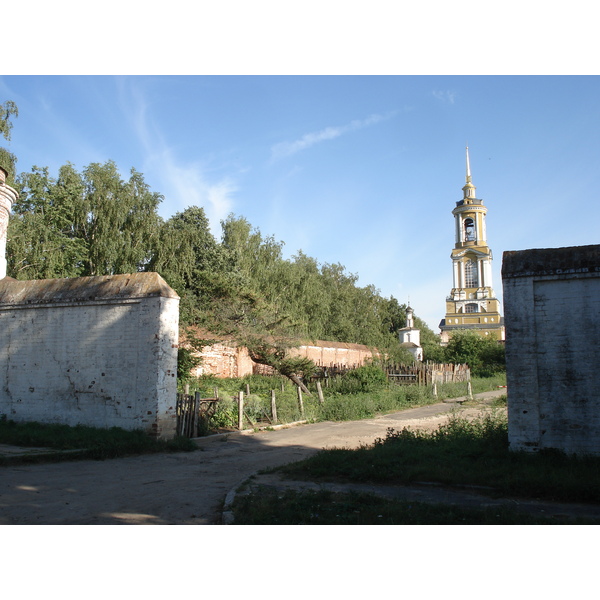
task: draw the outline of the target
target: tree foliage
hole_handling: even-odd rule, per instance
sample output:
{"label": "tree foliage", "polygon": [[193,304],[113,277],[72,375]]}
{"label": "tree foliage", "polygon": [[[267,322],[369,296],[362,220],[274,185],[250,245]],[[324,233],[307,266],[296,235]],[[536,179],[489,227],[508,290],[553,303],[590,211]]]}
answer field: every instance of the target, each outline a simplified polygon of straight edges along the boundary
{"label": "tree foliage", "polygon": [[485,338],[474,331],[460,330],[453,334],[448,344],[444,349],[445,362],[460,363],[465,363],[469,365],[473,375],[486,377],[505,370],[505,353],[503,344],[492,338]]}
{"label": "tree foliage", "polygon": [[[35,166],[15,177],[14,184],[19,194],[9,224],[7,238],[8,275],[18,279],[36,279],[118,274],[141,271],[155,271],[161,274],[180,296],[180,321],[183,327],[197,326],[217,334],[227,334],[250,348],[254,359],[274,367],[287,376],[299,378],[313,367],[291,358],[289,352],[291,346],[318,339],[363,344],[377,349],[392,362],[406,362],[413,359],[399,344],[397,331],[406,325],[406,307],[393,298],[383,298],[373,285],[359,286],[357,275],[348,273],[342,264],[322,264],[300,251],[287,260],[283,255],[284,244],[271,236],[265,236],[244,218],[232,215],[222,222],[222,239],[216,241],[203,208],[192,206],[166,220],[157,215],[163,196],[151,191],[142,174],[131,168],[128,178],[122,178],[115,162],[92,163],[79,172],[70,162],[61,167],[56,178],[51,176],[48,168]],[[12,126],[11,119],[19,114],[16,105],[8,100],[0,105],[0,133],[9,141]],[[437,343],[436,335],[416,317],[423,341],[434,347]],[[192,343],[203,343],[189,334]]]}
{"label": "tree foliage", "polygon": [[[11,137],[11,131],[13,126],[12,117],[18,117],[18,106],[12,101],[8,100],[0,104],[0,134],[6,141],[10,141]],[[4,147],[0,147],[0,166],[6,170],[9,176],[9,181],[12,183],[16,162],[16,156]]]}
{"label": "tree foliage", "polygon": [[15,180],[19,198],[13,206],[13,214],[9,223],[7,249],[9,274],[15,278],[24,279],[101,275],[143,271],[154,255],[161,221],[156,209],[163,197],[150,191],[141,174],[132,169],[129,180],[123,182],[114,162],[110,161],[104,164],[92,163],[81,174],[69,163],[60,168],[58,179],[51,178],[47,168],[33,167],[30,173],[23,173]]}

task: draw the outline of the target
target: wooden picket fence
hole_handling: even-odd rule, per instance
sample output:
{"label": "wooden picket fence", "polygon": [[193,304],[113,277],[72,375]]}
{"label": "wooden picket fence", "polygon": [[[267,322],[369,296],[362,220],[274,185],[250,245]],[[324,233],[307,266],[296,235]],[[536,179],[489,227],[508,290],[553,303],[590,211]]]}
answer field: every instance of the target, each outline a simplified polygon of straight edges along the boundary
{"label": "wooden picket fence", "polygon": [[[469,366],[465,364],[451,364],[427,362],[425,363],[415,363],[408,365],[389,365],[384,368],[389,380],[397,384],[414,385],[429,385],[453,382],[465,382],[471,379]],[[332,363],[328,365],[318,364],[315,373],[310,377],[310,381],[324,381],[326,387],[331,379],[344,374],[362,365],[356,364],[339,364]],[[276,375],[275,371],[269,367],[259,366],[256,372],[265,375]]]}
{"label": "wooden picket fence", "polygon": [[385,368],[389,380],[399,384],[425,385],[429,385],[453,382],[463,382],[470,381],[470,370],[467,364],[446,364],[428,362],[409,365],[391,365]]}

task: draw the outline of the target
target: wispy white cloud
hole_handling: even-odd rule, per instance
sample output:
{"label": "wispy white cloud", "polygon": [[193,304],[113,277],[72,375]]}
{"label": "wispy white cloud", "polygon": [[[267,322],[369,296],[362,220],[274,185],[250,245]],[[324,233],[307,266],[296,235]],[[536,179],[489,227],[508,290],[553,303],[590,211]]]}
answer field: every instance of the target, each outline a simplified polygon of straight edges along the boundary
{"label": "wispy white cloud", "polygon": [[203,169],[198,165],[193,165],[184,166],[176,164],[167,153],[163,166],[163,177],[167,183],[172,204],[178,206],[177,210],[182,210],[190,206],[198,206],[203,207],[210,223],[211,232],[215,237],[220,238],[221,231],[220,224],[232,210],[234,205],[233,196],[238,188],[230,178],[224,178],[216,182],[208,181]]}
{"label": "wispy white cloud", "polygon": [[325,141],[334,139],[351,132],[368,127],[393,117],[396,113],[392,112],[384,115],[374,114],[362,120],[354,120],[348,124],[340,126],[328,127],[316,132],[307,133],[298,139],[290,142],[280,142],[271,147],[271,159],[272,161],[287,157]]}
{"label": "wispy white cloud", "polygon": [[[212,234],[220,239],[221,231],[220,223],[232,212],[234,204],[234,195],[238,189],[231,175],[213,179],[207,174],[207,170],[201,161],[182,162],[176,158],[172,149],[152,117],[144,95],[139,88],[132,87],[126,90],[122,88],[124,100],[123,105],[128,112],[136,134],[144,148],[146,156],[144,169],[146,173],[151,172],[160,181],[165,200],[162,213],[167,212],[169,217],[191,206],[198,206],[203,208],[209,221]],[[125,98],[129,93],[132,98]]]}
{"label": "wispy white cloud", "polygon": [[453,91],[443,91],[437,90],[432,92],[432,95],[438,100],[452,104],[454,104],[457,97],[457,93]]}

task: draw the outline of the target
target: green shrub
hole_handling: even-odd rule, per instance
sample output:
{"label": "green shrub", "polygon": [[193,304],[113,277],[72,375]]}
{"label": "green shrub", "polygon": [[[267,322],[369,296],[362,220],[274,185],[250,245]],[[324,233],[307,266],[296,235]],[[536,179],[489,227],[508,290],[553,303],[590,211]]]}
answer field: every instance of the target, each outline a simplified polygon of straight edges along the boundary
{"label": "green shrub", "polygon": [[99,459],[111,458],[133,454],[140,454],[169,451],[191,451],[196,449],[195,444],[188,438],[177,437],[170,441],[154,439],[142,430],[129,431],[117,427],[105,428],[98,428],[82,425],[71,426],[60,424],[48,424],[36,422],[19,423],[5,418],[0,420],[0,442],[26,447],[44,447],[56,450],[81,450],[80,457]]}
{"label": "green shrub", "polygon": [[220,398],[215,411],[209,422],[206,433],[213,429],[226,428],[237,426],[238,418],[238,409],[237,404],[231,396],[225,396]]}
{"label": "green shrub", "polygon": [[343,375],[339,384],[338,392],[349,394],[365,392],[373,392],[387,387],[388,382],[386,373],[379,367],[375,365],[365,365],[350,371]]}

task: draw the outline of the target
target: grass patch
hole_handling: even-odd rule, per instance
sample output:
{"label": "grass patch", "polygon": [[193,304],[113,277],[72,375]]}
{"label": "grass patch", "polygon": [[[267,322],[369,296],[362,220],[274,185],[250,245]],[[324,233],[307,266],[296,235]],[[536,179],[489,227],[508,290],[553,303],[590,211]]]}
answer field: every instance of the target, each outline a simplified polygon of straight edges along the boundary
{"label": "grass patch", "polygon": [[401,431],[389,430],[385,439],[379,439],[372,445],[353,450],[339,449],[323,451],[311,458],[282,468],[288,475],[300,479],[366,482],[385,484],[407,484],[424,481],[452,485],[471,485],[492,488],[494,493],[499,495],[572,502],[600,502],[600,457],[568,456],[558,451],[531,453],[508,451],[507,419],[504,411],[492,410],[473,420],[468,420],[457,413],[451,414],[448,423],[431,432],[415,431],[406,428]]}
{"label": "grass patch", "polygon": [[[600,500],[600,457],[570,456],[558,451],[530,453],[508,451],[506,411],[489,409],[471,421],[455,412],[447,423],[432,432],[389,430],[385,438],[355,450],[339,449],[325,450],[305,460],[274,469],[292,479],[300,480],[402,485],[427,482],[456,487],[475,486],[477,492],[491,496],[550,501],[598,504]],[[598,524],[593,518],[573,520],[565,515],[546,519],[522,513],[508,507],[493,507],[481,509],[388,500],[370,495],[351,493],[278,491],[264,487],[246,496],[240,496],[232,506],[236,524],[523,524]]]}
{"label": "grass patch", "polygon": [[0,464],[23,462],[80,458],[102,459],[113,458],[129,455],[162,452],[191,451],[198,448],[190,439],[178,437],[172,440],[159,440],[152,438],[141,430],[129,431],[116,427],[105,429],[80,425],[72,426],[57,424],[45,424],[34,422],[20,423],[4,418],[0,420],[0,443],[24,447],[44,447],[59,452],[63,451],[79,450],[78,454],[55,454],[53,458],[48,455],[37,456],[33,455],[6,457],[0,457]]}
{"label": "grass patch", "polygon": [[298,492],[291,490],[280,492],[272,488],[262,487],[258,492],[236,498],[232,507],[236,525],[439,525],[453,524],[474,525],[598,524],[595,520],[583,519],[572,520],[565,517],[544,518],[517,512],[507,507],[492,507],[481,509],[473,509],[447,505],[388,500],[374,495],[357,493],[338,493],[327,491]]}

